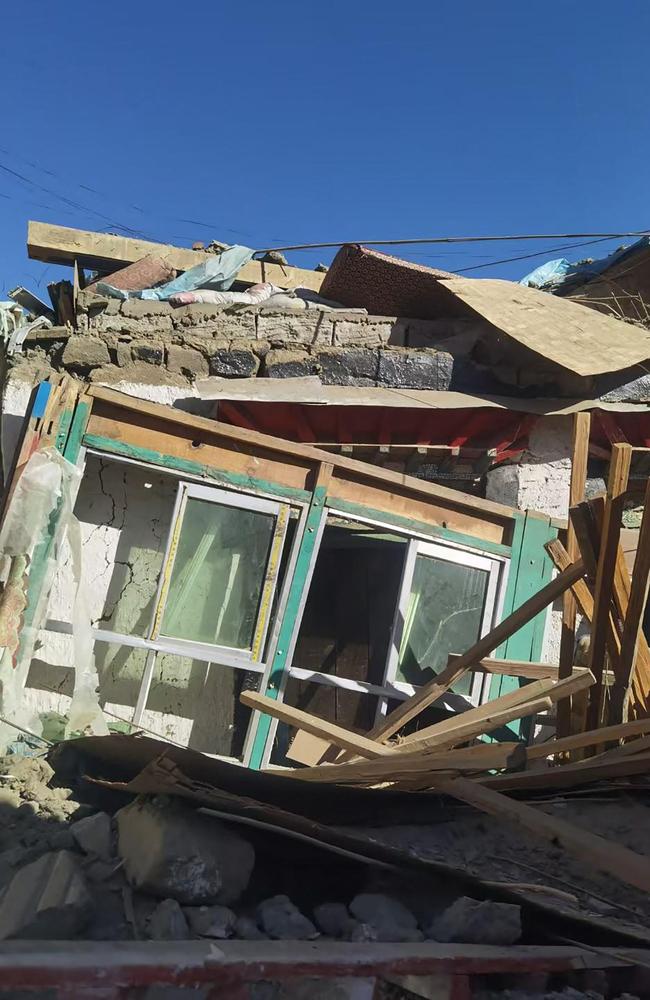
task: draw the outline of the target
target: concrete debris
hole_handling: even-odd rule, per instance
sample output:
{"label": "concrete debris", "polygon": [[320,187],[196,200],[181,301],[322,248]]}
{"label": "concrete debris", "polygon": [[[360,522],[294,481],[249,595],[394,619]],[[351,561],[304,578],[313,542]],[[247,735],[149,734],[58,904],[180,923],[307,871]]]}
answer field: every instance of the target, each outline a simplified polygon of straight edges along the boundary
{"label": "concrete debris", "polygon": [[261,930],[252,918],[245,916],[237,917],[234,928],[234,936],[239,939],[244,940],[264,940],[268,939],[268,935]]}
{"label": "concrete debris", "polygon": [[402,903],[395,899],[380,893],[364,893],[356,896],[350,904],[350,910],[353,915],[376,932],[378,941],[387,942],[415,942],[423,940],[424,935],[418,928],[418,924],[416,918]]}
{"label": "concrete debris", "polygon": [[499,945],[504,946],[513,944],[520,940],[522,931],[520,906],[488,900],[479,901],[468,897],[460,897],[437,918],[433,922],[428,932],[429,937],[440,942],[474,944]]}
{"label": "concrete debris", "polygon": [[0,940],[16,938],[51,940],[69,940],[75,938],[92,916],[93,904],[86,882],[74,855],[67,851],[44,854],[37,860],[19,870],[9,884],[0,902]]}
{"label": "concrete debris", "polygon": [[225,906],[215,905],[216,906],[187,907],[183,910],[193,932],[202,937],[222,939],[232,937],[238,917],[232,910]]}
{"label": "concrete debris", "polygon": [[155,908],[149,919],[148,926],[149,937],[153,940],[185,940],[191,937],[187,919],[179,903],[173,899],[165,899]]}
{"label": "concrete debris", "polygon": [[126,875],[133,886],[162,898],[170,897],[187,906],[218,903],[229,904],[237,900],[248,885],[255,858],[254,850],[248,841],[220,822],[175,802],[158,798],[150,800],[138,800],[117,812],[119,856],[124,860]]}
{"label": "concrete debris", "polygon": [[278,895],[260,903],[257,910],[258,922],[271,938],[283,940],[310,940],[319,937],[319,932],[311,921],[305,917],[286,895]]}
{"label": "concrete debris", "polygon": [[316,923],[322,933],[332,938],[345,938],[357,927],[357,922],[351,917],[345,904],[338,902],[326,902],[315,907],[313,912]]}
{"label": "concrete debris", "polygon": [[92,855],[105,861],[109,861],[113,855],[112,842],[111,817],[107,813],[100,812],[93,815],[82,818],[72,824],[70,828],[70,832],[81,849],[87,854]]}

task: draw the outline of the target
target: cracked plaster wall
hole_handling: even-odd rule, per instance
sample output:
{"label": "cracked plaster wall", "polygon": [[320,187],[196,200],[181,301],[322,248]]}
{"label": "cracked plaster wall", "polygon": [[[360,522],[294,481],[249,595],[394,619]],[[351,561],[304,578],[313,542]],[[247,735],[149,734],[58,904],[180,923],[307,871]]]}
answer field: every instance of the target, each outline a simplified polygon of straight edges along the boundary
{"label": "cracked plaster wall", "polygon": [[[170,475],[90,456],[75,508],[82,530],[85,587],[94,627],[144,638],[149,628],[177,489],[177,480]],[[166,738],[212,752],[230,754],[242,733],[233,731],[234,701],[240,680],[232,671],[178,656],[159,654],[147,706],[140,725]],[[71,636],[42,632],[43,642],[29,672],[27,699],[36,712],[67,712],[73,681]],[[146,650],[99,642],[94,646],[100,683],[100,702],[107,713],[129,720],[135,706],[147,657]],[[66,554],[54,584],[48,615],[55,620],[71,621],[73,586],[70,555]]]}

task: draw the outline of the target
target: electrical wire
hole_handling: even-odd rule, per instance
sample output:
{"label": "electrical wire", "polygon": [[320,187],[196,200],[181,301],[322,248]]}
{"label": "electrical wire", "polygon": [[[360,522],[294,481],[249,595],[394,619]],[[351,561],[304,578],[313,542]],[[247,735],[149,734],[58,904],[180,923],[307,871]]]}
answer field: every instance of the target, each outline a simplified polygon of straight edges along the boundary
{"label": "electrical wire", "polygon": [[547,240],[568,239],[600,239],[604,240],[625,237],[640,237],[650,235],[650,230],[635,231],[601,233],[571,233],[471,236],[433,237],[409,239],[371,240],[346,240],[338,242],[316,243],[275,247],[257,250],[255,254],[264,254],[273,251],[281,252],[314,249],[340,248],[345,245],[380,246],[402,246],[428,244],[450,244],[465,243],[511,241]]}
{"label": "electrical wire", "polygon": [[519,261],[541,256],[546,256],[552,253],[559,252],[569,249],[587,246],[609,241],[609,236],[597,239],[558,246],[527,254],[504,259],[494,260],[489,262],[458,269],[454,273],[464,273],[482,268],[490,267]]}

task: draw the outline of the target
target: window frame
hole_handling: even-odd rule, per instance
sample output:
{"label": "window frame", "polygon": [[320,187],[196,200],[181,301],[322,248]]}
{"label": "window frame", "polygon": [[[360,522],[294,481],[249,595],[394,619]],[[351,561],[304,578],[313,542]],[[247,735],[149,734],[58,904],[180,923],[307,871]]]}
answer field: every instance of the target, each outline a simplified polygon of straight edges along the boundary
{"label": "window frame", "polygon": [[[167,538],[167,543],[159,578],[157,594],[154,603],[148,637],[152,641],[161,641],[173,643],[179,651],[185,650],[184,655],[192,656],[198,650],[212,653],[214,662],[249,670],[251,664],[264,664],[264,652],[290,513],[289,504],[232,492],[220,488],[181,481],[178,485],[177,495]],[[161,630],[188,499],[197,499],[242,510],[255,511],[275,517],[275,523],[262,585],[253,638],[250,651],[228,646],[185,639],[166,634]]]}

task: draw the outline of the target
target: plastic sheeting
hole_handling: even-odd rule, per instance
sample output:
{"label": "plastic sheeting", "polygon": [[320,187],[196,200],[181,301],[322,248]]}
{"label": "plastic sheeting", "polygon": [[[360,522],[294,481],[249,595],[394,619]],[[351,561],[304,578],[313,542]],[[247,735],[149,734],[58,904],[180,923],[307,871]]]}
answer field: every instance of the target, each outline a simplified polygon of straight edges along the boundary
{"label": "plastic sheeting", "polygon": [[205,259],[200,263],[172,280],[155,288],[136,290],[124,290],[101,281],[94,284],[94,291],[123,300],[133,298],[151,300],[167,301],[174,295],[199,289],[211,289],[217,291],[228,291],[241,268],[252,259],[254,251],[244,246],[234,245],[221,252]]}
{"label": "plastic sheeting", "polygon": [[[39,735],[41,727],[38,717],[25,706],[24,688],[40,630],[45,620],[51,588],[61,561],[62,549],[72,517],[72,510],[82,472],[53,448],[45,448],[32,454],[19,477],[0,532],[0,557],[5,585],[0,603],[0,644],[3,648],[0,663],[0,714]],[[86,632],[90,636],[90,617],[85,610],[80,568],[81,544],[72,540],[73,568],[77,584],[73,621],[80,637],[75,636],[75,693],[90,690],[89,673],[94,667],[92,648],[88,651]],[[2,724],[0,728],[0,748],[6,747],[15,737],[15,729]],[[105,725],[91,724],[86,729],[99,734],[107,732]],[[87,699],[77,698],[77,703],[86,706]],[[95,671],[95,705],[98,712]],[[26,608],[30,614],[27,620],[22,617]],[[33,605],[28,609],[28,596]]]}
{"label": "plastic sheeting", "polygon": [[528,274],[518,282],[521,285],[541,289],[551,288],[562,283],[571,269],[571,264],[566,258],[561,258],[544,263]]}

